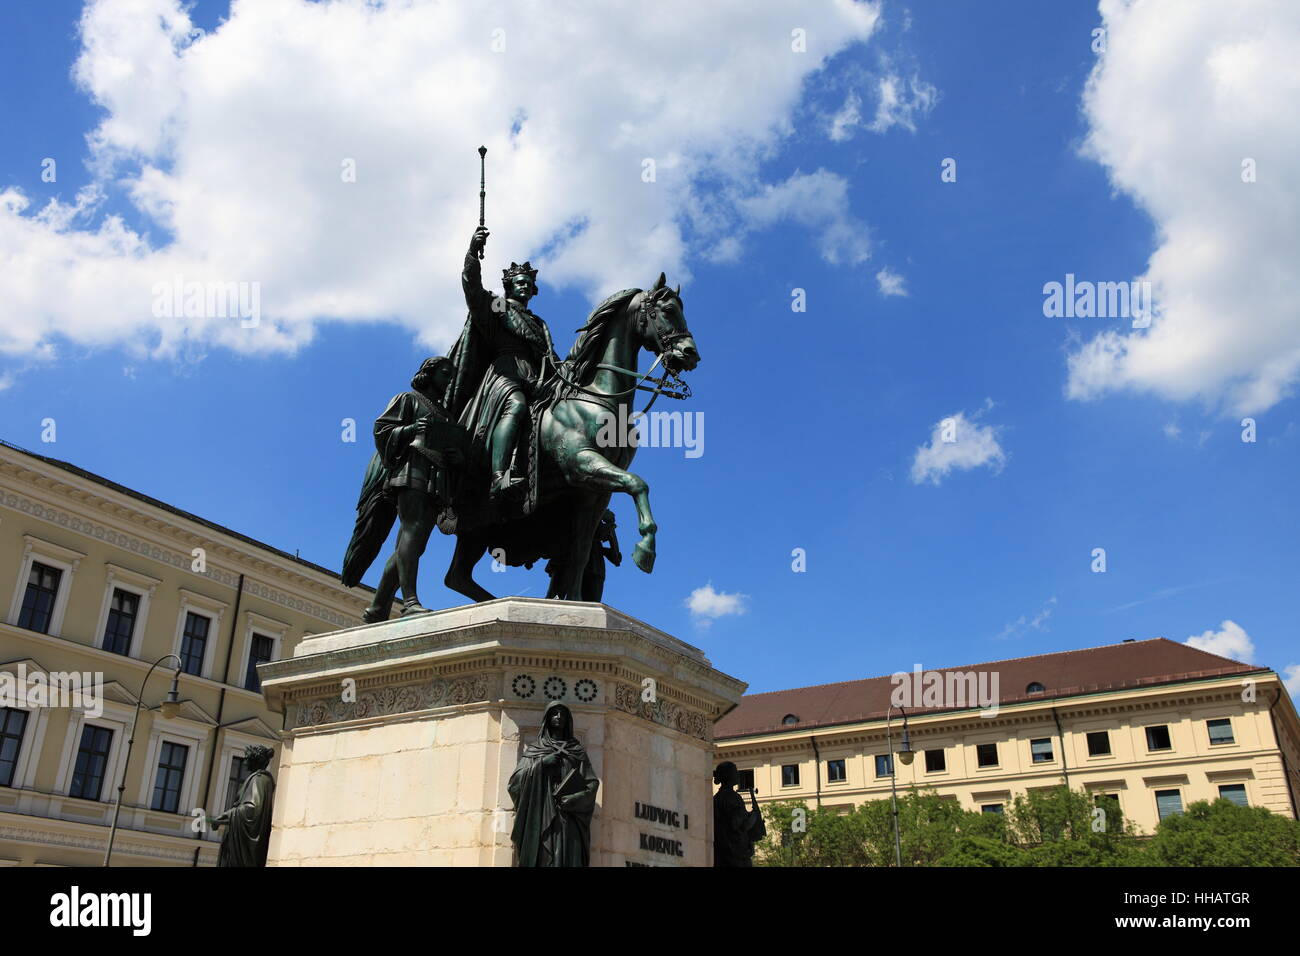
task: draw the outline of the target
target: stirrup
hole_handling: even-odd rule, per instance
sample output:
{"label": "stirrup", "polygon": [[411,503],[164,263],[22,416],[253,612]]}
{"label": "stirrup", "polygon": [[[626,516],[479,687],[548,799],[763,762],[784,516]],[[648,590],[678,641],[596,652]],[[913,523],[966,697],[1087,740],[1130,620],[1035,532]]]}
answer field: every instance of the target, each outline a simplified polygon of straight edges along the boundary
{"label": "stirrup", "polygon": [[525,478],[510,478],[508,472],[499,472],[494,474],[489,491],[489,498],[494,500],[511,495],[525,483]]}

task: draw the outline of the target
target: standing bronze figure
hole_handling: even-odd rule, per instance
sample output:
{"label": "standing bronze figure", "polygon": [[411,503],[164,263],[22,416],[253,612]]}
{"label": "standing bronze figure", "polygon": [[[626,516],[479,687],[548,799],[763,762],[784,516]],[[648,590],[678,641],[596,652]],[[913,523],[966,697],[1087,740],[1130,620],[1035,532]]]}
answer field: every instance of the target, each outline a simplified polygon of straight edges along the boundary
{"label": "standing bronze figure", "polygon": [[208,817],[208,824],[214,828],[227,827],[221,839],[217,867],[265,867],[267,859],[270,839],[275,781],[266,769],[274,754],[269,747],[251,745],[244,750],[244,762],[251,771],[242,784],[234,805],[218,817]]}
{"label": "standing bronze figure", "polygon": [[[616,531],[616,518],[612,511],[606,510],[600,520],[592,544],[586,570],[582,579],[581,594],[581,601],[597,603],[602,602],[605,580],[605,563],[607,559],[616,567],[621,566],[622,556],[618,543]],[[555,597],[555,577],[553,563],[547,562],[546,573],[551,576],[552,586],[546,597],[550,598]]]}
{"label": "standing bronze figure", "polygon": [[743,798],[736,792],[739,777],[737,767],[732,761],[720,763],[715,770],[714,781],[720,785],[714,797],[714,867],[751,867],[754,853],[753,845],[767,834],[761,811],[758,807],[755,793],[751,791],[751,808],[746,810]]}
{"label": "standing bronze figure", "polygon": [[358,502],[355,528],[345,556],[341,578],[346,587],[358,584],[388,536],[395,519],[401,519],[396,547],[386,564],[372,603],[362,614],[367,624],[387,620],[399,583],[403,594],[403,615],[427,613],[418,596],[418,565],[436,521],[439,508],[451,498],[450,468],[463,463],[463,430],[452,422],[442,400],[455,372],[455,365],[447,358],[433,357],[424,361],[411,382],[412,390],[395,396],[373,426],[376,449],[366,472]]}
{"label": "standing bronze figure", "polygon": [[574,736],[572,714],[566,705],[554,700],[545,708],[538,740],[526,748],[508,782],[508,790],[515,807],[515,819],[511,834],[520,867],[587,867],[590,861],[590,829],[599,783],[586,752]]}

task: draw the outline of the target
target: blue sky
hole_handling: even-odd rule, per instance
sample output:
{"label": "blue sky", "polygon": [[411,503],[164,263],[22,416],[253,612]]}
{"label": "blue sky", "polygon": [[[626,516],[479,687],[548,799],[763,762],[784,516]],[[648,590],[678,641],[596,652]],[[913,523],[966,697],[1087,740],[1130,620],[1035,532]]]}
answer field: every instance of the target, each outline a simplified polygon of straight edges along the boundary
{"label": "blue sky", "polygon": [[[565,350],[598,292],[647,283],[663,268],[682,286],[687,318],[703,355],[689,408],[705,417],[704,455],[688,459],[681,449],[643,448],[633,469],[648,480],[660,529],[655,573],[610,569],[606,602],[703,647],[716,665],[760,691],[1138,639],[1214,634],[1210,647],[1282,670],[1295,663],[1299,441],[1292,367],[1269,364],[1297,348],[1294,312],[1266,257],[1181,264],[1179,230],[1267,235],[1295,260],[1295,234],[1276,236],[1232,169],[1200,175],[1200,154],[1265,155],[1283,133],[1285,99],[1228,129],[1176,100],[1156,111],[1163,92],[1213,81],[1228,100],[1249,89],[1252,78],[1177,76],[1213,56],[1136,57],[1165,10],[1101,13],[1090,3],[883,4],[870,29],[843,26],[833,49],[815,47],[833,28],[808,30],[819,63],[747,108],[764,114],[723,145],[695,129],[674,137],[680,104],[667,103],[654,135],[664,177],[686,200],[623,216],[653,184],[593,185],[590,228],[636,236],[670,220],[674,242],[630,244],[629,259],[553,251],[574,219],[494,145],[490,167],[488,276],[510,259],[542,261],[541,294],[534,304]],[[202,327],[170,335],[133,318],[88,266],[64,318],[12,278],[0,354],[0,438],[81,466],[329,567],[339,567],[368,448],[367,427],[424,356],[445,348],[464,314],[455,287],[460,252],[474,226],[477,144],[506,132],[486,119],[439,116],[436,103],[463,95],[452,85],[429,101],[442,147],[468,158],[434,186],[394,175],[368,182],[355,211],[432,196],[412,235],[427,237],[375,264],[413,282],[390,300],[363,285],[313,308],[312,289],[330,285],[334,266],[279,263],[267,279],[292,275],[296,299],[267,299],[286,314],[283,338],[253,347]],[[183,216],[168,222],[131,187],[147,165],[198,194],[198,156],[260,152],[256,115],[187,146],[207,91],[185,74],[189,97],[161,127],[183,144],[95,147],[86,138],[105,118],[142,122],[116,80],[73,81],[81,3],[53,2],[2,9],[0,188],[31,203],[3,220],[11,240],[50,198],[70,205],[81,187],[98,183],[103,199],[43,234],[52,250],[112,264],[111,253],[75,245],[115,215],[151,249],[206,255],[205,234]],[[1149,332],[1130,332],[1127,318],[1045,318],[1042,286],[1070,274],[1097,281],[1157,280],[1169,305]],[[623,159],[612,124],[569,128],[564,142],[601,176]],[[963,459],[945,469],[953,448],[936,445],[940,470],[919,481],[913,465],[943,419],[957,416]],[[460,603],[439,585],[451,540],[436,536],[425,559],[423,598],[433,606]],[[484,562],[476,576],[494,593],[545,593],[541,571],[492,573]],[[200,1],[190,18],[215,44],[247,11]],[[497,77],[496,104],[542,126],[521,80]],[[1124,361],[1104,362],[1088,346],[1103,334],[1134,336]],[[1091,31],[1104,24],[1124,52],[1101,70]],[[754,55],[786,56],[791,27],[773,14],[773,42]],[[341,233],[365,221],[300,218],[294,228]],[[634,544],[634,511],[615,501],[625,553]],[[691,612],[686,599],[708,586],[715,617]],[[408,161],[366,141],[362,164]],[[562,117],[585,111],[581,92],[549,107]],[[700,214],[699,198],[731,196],[724,212]],[[361,442],[341,442],[341,419],[360,422]],[[230,182],[231,214],[256,187]],[[41,158],[58,158],[58,182],[41,181]],[[885,295],[881,272],[901,277],[905,294]],[[1214,45],[1193,19],[1182,42]],[[275,217],[278,193],[245,204]],[[43,418],[57,420],[57,442],[41,443]],[[1240,440],[1246,414],[1257,421],[1257,442]],[[941,182],[941,161],[956,159],[957,181]],[[807,311],[791,311],[792,289],[806,290]],[[352,84],[363,101],[372,80],[361,70]],[[1092,571],[1094,548],[1106,549],[1106,573]],[[792,571],[794,548],[806,549],[806,572]],[[723,252],[727,235],[744,239],[738,256]],[[1214,345],[1254,335],[1238,352]],[[268,241],[248,218],[249,245]],[[743,111],[746,100],[699,107]],[[1166,182],[1185,163],[1186,188]]]}

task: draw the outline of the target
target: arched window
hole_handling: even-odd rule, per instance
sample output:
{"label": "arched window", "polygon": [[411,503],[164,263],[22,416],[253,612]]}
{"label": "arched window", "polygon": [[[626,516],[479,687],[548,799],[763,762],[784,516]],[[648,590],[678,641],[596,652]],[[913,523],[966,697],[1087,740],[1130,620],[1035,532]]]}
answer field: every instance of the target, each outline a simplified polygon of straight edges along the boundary
{"label": "arched window", "polygon": [[1028,684],[1026,688],[1026,694],[1039,694],[1045,692],[1045,686],[1041,683],[1036,681]]}
{"label": "arched window", "polygon": [[799,723],[800,719],[797,715],[791,714],[786,714],[782,721],[782,725],[793,725]]}

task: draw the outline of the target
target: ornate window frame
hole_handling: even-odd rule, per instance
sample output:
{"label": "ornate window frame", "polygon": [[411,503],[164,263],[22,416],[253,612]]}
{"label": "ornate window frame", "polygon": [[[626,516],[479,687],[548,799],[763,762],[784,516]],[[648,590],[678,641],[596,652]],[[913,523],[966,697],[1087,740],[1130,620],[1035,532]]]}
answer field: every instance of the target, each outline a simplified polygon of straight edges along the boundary
{"label": "ornate window frame", "polygon": [[290,624],[250,611],[246,611],[243,644],[238,671],[231,679],[232,685],[241,690],[261,696],[261,692],[250,690],[244,683],[251,653],[253,634],[257,633],[272,639],[272,660],[281,660],[285,636],[290,628]]}
{"label": "ornate window frame", "polygon": [[183,587],[178,589],[181,599],[171,652],[180,658],[183,645],[185,625],[188,613],[195,613],[207,617],[210,621],[208,637],[204,651],[203,661],[198,675],[189,675],[215,680],[212,673],[216,655],[216,651],[222,631],[221,626],[223,618],[230,605],[226,602]]}
{"label": "ornate window frame", "polygon": [[27,533],[23,535],[24,547],[17,580],[14,589],[7,624],[17,626],[33,562],[37,562],[57,568],[63,571],[51,616],[50,627],[45,633],[54,637],[62,637],[62,626],[68,603],[74,576],[85,554]]}
{"label": "ornate window frame", "polygon": [[[27,717],[11,784],[8,789],[17,791],[34,789],[50,713],[51,707],[28,707],[16,701],[2,705],[26,713]],[[18,675],[16,665],[23,662],[11,662],[1,667],[0,671],[14,675],[15,683]],[[34,671],[29,666],[24,683],[23,698],[30,699],[27,689]]]}
{"label": "ornate window frame", "polygon": [[83,731],[87,724],[108,729],[114,734],[105,770],[105,781],[98,802],[108,804],[114,803],[116,790],[121,781],[126,755],[126,742],[134,715],[132,706],[105,699],[103,703],[103,712],[99,717],[91,718],[83,711],[74,711],[74,716],[69,720],[54,793],[64,799],[78,800],[85,798],[71,797],[70,790]]}
{"label": "ornate window frame", "polygon": [[105,631],[111,607],[113,591],[119,589],[136,595],[139,599],[129,648],[126,656],[136,659],[140,658],[151,600],[161,580],[110,562],[104,562],[107,569],[105,590],[94,635],[94,646],[102,650],[108,650],[105,646]]}
{"label": "ornate window frame", "polygon": [[166,719],[158,712],[154,712],[146,753],[143,778],[139,782],[136,804],[148,812],[167,814],[169,811],[152,809],[152,801],[163,741],[188,747],[188,755],[175,816],[192,817],[192,810],[198,806],[198,789],[201,775],[200,769],[206,766],[207,741],[211,728],[184,718]]}

